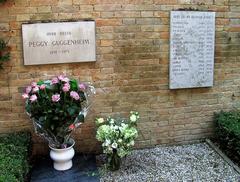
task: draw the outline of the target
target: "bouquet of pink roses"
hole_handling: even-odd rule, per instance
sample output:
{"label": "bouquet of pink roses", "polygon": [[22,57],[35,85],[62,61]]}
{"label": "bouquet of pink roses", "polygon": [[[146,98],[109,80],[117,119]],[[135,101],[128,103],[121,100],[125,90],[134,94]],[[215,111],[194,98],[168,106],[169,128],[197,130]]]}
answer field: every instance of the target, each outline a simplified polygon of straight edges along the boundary
{"label": "bouquet of pink roses", "polygon": [[71,79],[61,74],[60,76],[52,78],[52,80],[41,81],[37,82],[32,82],[30,86],[26,87],[25,93],[22,96],[26,101],[25,107],[26,111],[32,120],[35,128],[36,133],[48,140],[49,144],[57,148],[63,148],[67,147],[72,131],[83,123],[88,111],[91,104],[89,99],[95,92],[94,88],[91,84],[83,83],[79,83],[76,79]]}

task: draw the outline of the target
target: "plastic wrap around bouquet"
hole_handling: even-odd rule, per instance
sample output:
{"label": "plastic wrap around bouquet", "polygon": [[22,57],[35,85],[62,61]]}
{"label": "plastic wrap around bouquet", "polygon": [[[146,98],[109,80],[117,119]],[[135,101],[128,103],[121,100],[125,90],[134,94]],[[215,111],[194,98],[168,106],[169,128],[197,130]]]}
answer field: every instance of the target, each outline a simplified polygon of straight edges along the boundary
{"label": "plastic wrap around bouquet", "polygon": [[27,113],[32,120],[36,133],[41,136],[48,141],[50,146],[57,148],[64,148],[68,147],[70,141],[70,137],[73,131],[83,123],[91,105],[92,96],[95,94],[95,88],[89,83],[81,83],[74,79],[71,79],[63,75],[61,75],[48,80],[36,82],[32,82],[30,86],[26,87],[25,93],[21,96],[26,100],[25,108]]}

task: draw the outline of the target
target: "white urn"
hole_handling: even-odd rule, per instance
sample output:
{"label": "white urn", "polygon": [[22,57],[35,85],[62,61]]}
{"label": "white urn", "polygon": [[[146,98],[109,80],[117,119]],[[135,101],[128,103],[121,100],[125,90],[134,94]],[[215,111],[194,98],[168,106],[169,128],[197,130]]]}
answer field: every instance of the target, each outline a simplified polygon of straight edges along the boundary
{"label": "white urn", "polygon": [[75,143],[76,142],[72,139],[70,139],[71,146],[68,147],[63,149],[58,149],[53,147],[49,145],[50,151],[50,156],[53,161],[54,169],[61,171],[67,170],[71,168],[73,164],[72,162],[72,158],[74,157],[75,152],[73,147]]}

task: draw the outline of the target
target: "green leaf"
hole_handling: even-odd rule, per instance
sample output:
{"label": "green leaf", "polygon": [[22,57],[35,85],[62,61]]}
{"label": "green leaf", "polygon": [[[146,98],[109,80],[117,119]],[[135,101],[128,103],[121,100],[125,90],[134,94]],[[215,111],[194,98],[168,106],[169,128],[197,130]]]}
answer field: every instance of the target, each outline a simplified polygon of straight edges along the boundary
{"label": "green leaf", "polygon": [[74,107],[69,107],[67,110],[70,115],[74,115],[76,110],[75,109]]}
{"label": "green leaf", "polygon": [[72,90],[77,91],[78,89],[78,84],[77,80],[73,79],[75,80],[71,80],[70,83],[70,85]]}
{"label": "green leaf", "polygon": [[44,81],[41,80],[37,82],[37,85],[41,85],[44,84]]}
{"label": "green leaf", "polygon": [[54,125],[52,125],[50,126],[51,130],[54,130],[55,126],[54,128]]}
{"label": "green leaf", "polygon": [[59,120],[59,117],[58,116],[54,116],[53,119],[54,120]]}
{"label": "green leaf", "polygon": [[41,122],[45,121],[46,117],[42,116],[39,118],[39,122]]}
{"label": "green leaf", "polygon": [[82,114],[80,115],[78,115],[77,118],[79,121],[83,123],[84,121],[84,115]]}

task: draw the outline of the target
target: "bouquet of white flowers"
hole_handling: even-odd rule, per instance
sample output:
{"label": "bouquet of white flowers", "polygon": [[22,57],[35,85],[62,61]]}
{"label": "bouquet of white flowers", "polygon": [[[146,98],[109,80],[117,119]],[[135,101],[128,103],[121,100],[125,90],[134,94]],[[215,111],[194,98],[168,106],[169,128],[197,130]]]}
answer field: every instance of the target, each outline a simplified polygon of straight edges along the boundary
{"label": "bouquet of white flowers", "polygon": [[136,123],[139,118],[139,116],[138,112],[131,111],[129,119],[118,118],[116,119],[109,117],[105,120],[102,118],[97,118],[96,120],[96,124],[98,128],[97,131],[96,137],[98,141],[102,142],[103,151],[106,155],[107,153],[108,161],[108,165],[109,169],[113,170],[117,170],[120,166],[121,158],[127,155],[131,150],[135,143],[134,141],[137,137],[138,136],[138,132],[136,128]]}

